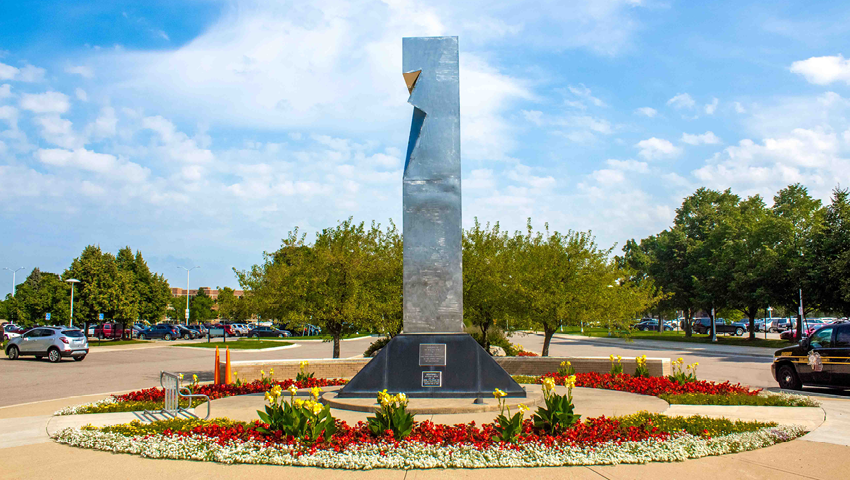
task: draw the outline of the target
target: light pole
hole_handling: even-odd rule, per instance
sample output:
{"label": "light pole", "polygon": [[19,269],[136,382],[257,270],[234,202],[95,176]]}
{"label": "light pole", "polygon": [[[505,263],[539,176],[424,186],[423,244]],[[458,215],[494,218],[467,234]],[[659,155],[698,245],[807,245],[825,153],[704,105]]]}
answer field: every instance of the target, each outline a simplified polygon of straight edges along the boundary
{"label": "light pole", "polygon": [[16,275],[16,272],[24,268],[25,267],[20,267],[16,269],[12,269],[7,267],[3,267],[4,270],[12,271],[13,275],[12,290],[12,295],[14,298],[16,291],[16,283],[15,279]]}
{"label": "light pole", "polygon": [[188,327],[190,314],[189,305],[189,272],[194,269],[201,267],[199,266],[195,266],[191,268],[180,266],[177,268],[184,268],[187,272],[187,284],[186,295],[187,297],[185,315],[186,324]]}
{"label": "light pole", "polygon": [[74,286],[76,283],[80,283],[80,281],[76,279],[72,278],[71,279],[65,280],[65,282],[70,283],[72,288],[71,297],[70,310],[69,327],[73,328],[73,308],[74,290]]}

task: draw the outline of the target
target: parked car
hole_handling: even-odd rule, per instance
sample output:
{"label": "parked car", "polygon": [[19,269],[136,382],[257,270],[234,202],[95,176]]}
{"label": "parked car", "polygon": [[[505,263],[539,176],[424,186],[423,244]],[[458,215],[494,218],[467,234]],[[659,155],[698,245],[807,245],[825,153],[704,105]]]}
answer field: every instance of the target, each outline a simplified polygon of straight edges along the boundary
{"label": "parked car", "polygon": [[25,330],[25,329],[14,324],[9,323],[3,326],[3,336],[4,340],[9,340],[13,338],[19,337]]}
{"label": "parked car", "polygon": [[143,340],[157,338],[161,338],[169,341],[180,337],[180,330],[174,326],[166,324],[158,324],[142,331],[139,336],[139,340]]}
{"label": "parked car", "polygon": [[[747,329],[743,326],[725,323],[724,319],[720,318],[715,318],[715,332],[719,334],[724,333],[732,334],[742,336]],[[700,334],[710,334],[711,328],[711,319],[708,317],[700,317],[694,319],[693,328],[694,332]]]}
{"label": "parked car", "polygon": [[87,329],[86,334],[86,335],[90,337],[94,337],[95,335],[95,329],[96,329],[98,325],[96,324],[90,324]]}
{"label": "parked car", "polygon": [[[803,335],[804,338],[808,337],[816,330],[826,325],[821,323],[807,322],[809,323],[804,322],[804,326]],[[783,331],[780,335],[780,339],[791,341],[797,338],[796,332],[796,328]]]}
{"label": "parked car", "polygon": [[185,340],[195,339],[201,336],[196,330],[191,329],[184,325],[179,324],[174,326],[179,330],[179,335]]}
{"label": "parked car", "polygon": [[94,336],[101,340],[106,339],[121,339],[124,333],[124,329],[122,325],[117,323],[107,322],[97,326],[94,331]]}
{"label": "parked car", "polygon": [[186,327],[194,331],[198,334],[198,337],[202,337],[207,335],[208,329],[203,325],[196,324],[194,325],[189,325]]}
{"label": "parked car", "polygon": [[840,323],[823,326],[814,331],[808,338],[804,338],[798,345],[783,348],[775,352],[774,361],[771,367],[771,372],[781,388],[785,389],[798,390],[804,385],[814,385],[845,389],[850,388],[850,370],[846,369],[850,361],[850,323]]}
{"label": "parked car", "polygon": [[[659,331],[659,324],[660,320],[656,319],[643,319],[642,321],[632,326],[632,328],[636,330],[643,331]],[[663,322],[663,331],[671,331],[675,328],[668,322]]]}
{"label": "parked car", "polygon": [[772,318],[768,332],[776,333],[783,332],[792,328],[796,324],[796,320],[793,320],[789,318]]}
{"label": "parked car", "polygon": [[[210,326],[211,332],[215,332],[215,330],[221,329],[225,332],[228,337],[232,336],[236,336],[233,329],[231,325],[227,324],[214,324]],[[222,336],[221,334],[213,333],[212,336]]]}
{"label": "parked car", "polygon": [[70,357],[77,361],[82,361],[88,353],[89,349],[86,337],[81,330],[75,328],[53,327],[40,327],[31,330],[18,337],[11,339],[5,348],[5,353],[10,360],[15,360],[22,356],[30,355],[40,359],[46,357],[53,363],[59,362],[63,357]]}
{"label": "parked car", "polygon": [[291,332],[285,330],[281,330],[273,327],[259,326],[252,329],[248,332],[248,337],[254,338],[267,337],[276,337],[280,338],[287,337],[291,336]]}

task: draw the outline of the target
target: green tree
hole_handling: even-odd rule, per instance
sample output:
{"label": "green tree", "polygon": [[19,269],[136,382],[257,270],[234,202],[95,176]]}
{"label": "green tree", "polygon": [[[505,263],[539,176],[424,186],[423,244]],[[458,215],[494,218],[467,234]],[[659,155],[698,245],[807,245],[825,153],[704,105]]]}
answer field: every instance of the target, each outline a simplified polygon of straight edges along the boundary
{"label": "green tree", "polygon": [[514,274],[517,261],[517,242],[510,239],[507,233],[501,230],[498,224],[482,226],[475,217],[474,225],[463,234],[463,296],[464,321],[480,330],[482,347],[489,352],[490,340],[488,334],[495,325],[502,324],[507,328],[507,322],[512,315],[516,314],[517,300],[517,292]]}
{"label": "green tree", "polygon": [[[15,310],[13,315],[18,323],[27,327],[36,324],[56,324],[67,325],[70,317],[70,289],[55,273],[43,272],[36,267],[21,285],[17,286],[16,296],[8,302],[10,307]],[[46,320],[46,313],[52,314],[50,320]]]}
{"label": "green tree", "polygon": [[370,229],[349,219],[318,233],[312,246],[307,244],[303,235],[299,236],[297,229],[289,233],[280,250],[271,254],[266,253],[264,265],[255,265],[248,271],[238,271],[237,275],[244,290],[249,291],[255,306],[263,317],[278,319],[294,325],[314,324],[333,338],[333,358],[339,358],[341,336],[374,325],[379,321],[379,289],[374,282],[381,277],[374,272],[380,263],[378,255],[382,250],[379,245],[382,236],[379,226],[373,224]]}
{"label": "green tree", "polygon": [[207,294],[206,289],[198,289],[197,294],[190,298],[190,312],[189,323],[204,323],[216,317],[216,312],[212,309],[215,304],[215,300]]}
{"label": "green tree", "polygon": [[831,201],[824,213],[822,227],[815,233],[812,245],[812,260],[810,264],[813,270],[810,285],[813,296],[817,297],[822,309],[840,313],[845,316],[850,315],[850,189],[834,188]]}
{"label": "green tree", "polygon": [[221,318],[230,319],[234,321],[243,322],[251,317],[249,302],[240,296],[236,296],[233,289],[228,287],[218,288],[219,292],[216,301],[218,305],[218,313]]}

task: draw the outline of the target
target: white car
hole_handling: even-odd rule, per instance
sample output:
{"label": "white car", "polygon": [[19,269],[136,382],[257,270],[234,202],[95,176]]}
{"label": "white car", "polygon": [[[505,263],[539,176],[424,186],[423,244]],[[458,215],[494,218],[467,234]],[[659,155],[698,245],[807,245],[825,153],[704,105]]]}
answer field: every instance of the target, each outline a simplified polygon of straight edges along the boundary
{"label": "white car", "polygon": [[5,340],[10,340],[20,336],[20,333],[18,332],[21,328],[16,325],[10,323],[3,326],[3,336]]}
{"label": "white car", "polygon": [[248,335],[250,328],[245,324],[234,324],[231,326],[236,328],[239,335],[242,336]]}

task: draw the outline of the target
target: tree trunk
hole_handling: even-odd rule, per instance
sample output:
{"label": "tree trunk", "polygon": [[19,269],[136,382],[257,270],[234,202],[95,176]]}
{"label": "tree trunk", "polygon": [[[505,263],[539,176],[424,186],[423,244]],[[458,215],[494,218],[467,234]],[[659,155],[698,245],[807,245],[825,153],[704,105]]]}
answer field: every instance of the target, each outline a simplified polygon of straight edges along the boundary
{"label": "tree trunk", "polygon": [[489,355],[490,352],[490,342],[487,333],[491,324],[492,323],[488,321],[481,325],[480,324],[480,328],[482,333],[482,346]]}
{"label": "tree trunk", "polygon": [[340,341],[341,335],[339,332],[335,332],[334,334],[333,332],[333,358],[335,359],[340,358]]}
{"label": "tree trunk", "polygon": [[756,309],[753,309],[747,312],[749,320],[749,341],[756,341],[755,327],[755,323]]}
{"label": "tree trunk", "polygon": [[542,357],[549,357],[549,349],[551,340],[556,330],[544,325],[544,343],[542,353]]}

